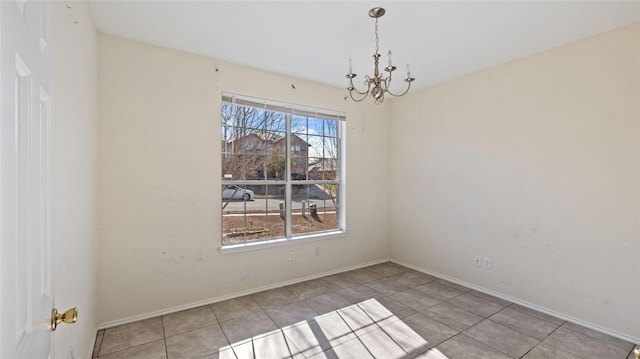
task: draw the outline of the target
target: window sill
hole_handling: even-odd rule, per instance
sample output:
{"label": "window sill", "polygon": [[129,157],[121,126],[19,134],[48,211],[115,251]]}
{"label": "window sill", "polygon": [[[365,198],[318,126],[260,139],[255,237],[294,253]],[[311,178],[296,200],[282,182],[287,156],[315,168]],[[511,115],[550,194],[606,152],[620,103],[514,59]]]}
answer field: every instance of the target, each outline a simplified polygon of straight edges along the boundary
{"label": "window sill", "polygon": [[296,237],[288,239],[284,238],[267,242],[262,242],[233,245],[228,245],[217,248],[221,254],[229,254],[277,247],[300,244],[315,241],[346,237],[347,233],[346,231],[333,231],[335,232],[322,233]]}

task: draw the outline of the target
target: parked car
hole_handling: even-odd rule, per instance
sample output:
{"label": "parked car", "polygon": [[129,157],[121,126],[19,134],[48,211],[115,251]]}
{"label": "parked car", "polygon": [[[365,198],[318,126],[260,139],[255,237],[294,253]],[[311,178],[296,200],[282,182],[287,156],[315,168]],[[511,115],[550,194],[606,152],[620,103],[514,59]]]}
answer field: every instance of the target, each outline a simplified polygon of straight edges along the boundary
{"label": "parked car", "polygon": [[231,199],[242,200],[247,201],[254,200],[254,192],[250,190],[240,187],[236,185],[232,185],[224,189],[222,195],[222,199]]}

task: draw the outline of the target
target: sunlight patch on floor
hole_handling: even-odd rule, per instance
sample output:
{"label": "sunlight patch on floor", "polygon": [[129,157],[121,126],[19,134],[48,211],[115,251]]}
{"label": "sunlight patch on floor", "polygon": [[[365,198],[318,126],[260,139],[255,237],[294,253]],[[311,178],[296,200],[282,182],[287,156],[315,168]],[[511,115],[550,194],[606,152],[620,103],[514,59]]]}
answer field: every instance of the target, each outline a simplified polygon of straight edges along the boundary
{"label": "sunlight patch on floor", "polygon": [[400,358],[419,355],[419,358],[436,359],[448,359],[445,355],[436,349],[429,349],[429,343],[375,299],[370,299],[315,317],[311,320],[303,321],[234,343],[220,350],[219,358],[257,358],[268,357],[318,358],[360,357],[371,357]]}

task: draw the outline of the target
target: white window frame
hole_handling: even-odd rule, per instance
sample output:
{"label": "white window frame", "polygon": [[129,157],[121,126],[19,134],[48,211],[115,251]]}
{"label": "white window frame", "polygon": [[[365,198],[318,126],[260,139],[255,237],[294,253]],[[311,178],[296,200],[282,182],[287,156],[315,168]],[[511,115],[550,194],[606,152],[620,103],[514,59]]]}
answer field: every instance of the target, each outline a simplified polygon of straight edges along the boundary
{"label": "white window frame", "polygon": [[[231,185],[276,185],[280,184],[285,186],[285,203],[292,204],[292,185],[327,183],[327,180],[292,180],[291,161],[292,148],[291,139],[292,135],[291,126],[291,115],[305,116],[323,119],[337,120],[338,142],[339,146],[337,162],[338,178],[334,181],[329,181],[338,185],[338,202],[336,206],[337,218],[337,229],[333,230],[293,235],[291,229],[292,205],[285,205],[285,236],[261,241],[250,241],[239,244],[224,244],[221,232],[219,251],[223,254],[299,243],[311,241],[345,237],[346,233],[346,113],[336,111],[321,109],[240,95],[224,92],[222,96],[222,103],[230,103],[284,113],[286,117],[286,165],[286,178],[282,180],[235,180],[223,175],[221,185],[225,187]],[[221,212],[220,218],[221,223],[225,213]]]}

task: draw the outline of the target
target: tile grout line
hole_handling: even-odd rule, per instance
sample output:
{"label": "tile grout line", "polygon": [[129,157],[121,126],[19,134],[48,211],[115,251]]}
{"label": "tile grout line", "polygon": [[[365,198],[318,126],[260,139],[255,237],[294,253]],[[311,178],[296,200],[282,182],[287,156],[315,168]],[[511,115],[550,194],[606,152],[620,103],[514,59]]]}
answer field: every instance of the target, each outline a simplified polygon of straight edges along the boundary
{"label": "tile grout line", "polygon": [[[523,332],[516,328],[511,327],[495,321],[490,319],[497,314],[502,312],[512,306],[510,305],[491,315],[484,319],[489,320],[493,323],[497,324],[521,334],[536,340],[538,340],[538,344],[537,344],[532,348],[529,351],[539,345],[545,339],[561,327],[564,322],[558,325],[542,339],[535,338],[528,334]],[[527,313],[517,311],[521,314],[533,316]],[[557,325],[551,322],[545,321],[545,322],[553,325]],[[512,309],[516,311],[518,310]],[[537,318],[539,317],[534,317]]]}
{"label": "tile grout line", "polygon": [[[284,329],[279,327],[279,331],[282,336],[282,338],[284,341],[287,348],[287,352],[289,353],[291,358],[294,356],[293,351],[290,345],[286,335],[283,330]],[[295,343],[292,342],[291,345],[293,345],[297,351],[296,355],[297,354],[300,354],[304,356],[304,355],[300,349],[295,346]],[[254,355],[255,357],[255,353],[254,351]]]}
{"label": "tile grout line", "polygon": [[[540,341],[537,345],[530,349],[530,351],[534,349],[540,345],[545,340],[555,333],[555,332],[561,328],[566,321],[562,321],[564,322],[559,325],[552,331],[547,335],[546,335],[544,339],[540,340]],[[570,354],[574,356],[579,358],[584,359],[582,356],[575,353],[567,352]],[[561,350],[562,352],[566,352],[566,351],[559,349],[556,350]],[[623,359],[627,359],[625,358],[620,358]]]}
{"label": "tile grout line", "polygon": [[[402,271],[398,273],[394,273],[389,275],[383,275],[366,267],[364,267],[367,271],[380,277],[374,280],[364,281],[357,280],[346,277],[352,284],[345,288],[332,289],[323,284],[319,284],[331,293],[335,294],[349,302],[355,301],[338,293],[341,290],[361,285],[381,295],[374,297],[380,299],[387,299],[398,303],[412,310],[414,313],[397,319],[403,322],[409,316],[421,313],[432,320],[445,326],[450,327],[449,325],[435,318],[428,316],[425,312],[438,305],[445,303],[475,315],[478,315],[481,320],[461,330],[455,328],[451,328],[457,332],[447,339],[443,340],[432,346],[425,346],[421,351],[426,352],[452,340],[459,337],[462,334],[474,341],[505,355],[511,358],[512,356],[497,348],[492,345],[486,343],[469,336],[465,332],[475,327],[488,320],[489,322],[484,324],[491,323],[505,328],[519,334],[536,340],[538,342],[521,355],[513,358],[524,358],[537,348],[545,352],[550,348],[554,348],[563,353],[567,353],[573,355],[577,358],[585,359],[584,355],[588,354],[580,355],[571,351],[567,351],[568,348],[561,349],[543,342],[558,332],[562,326],[571,333],[581,336],[585,341],[590,340],[595,340],[594,345],[606,344],[609,346],[624,350],[626,346],[622,347],[622,341],[617,346],[616,342],[609,343],[608,337],[602,338],[590,335],[599,333],[582,332],[578,329],[587,328],[582,326],[574,327],[566,326],[568,322],[559,318],[552,321],[551,318],[557,318],[552,316],[548,318],[538,315],[538,312],[533,309],[530,312],[516,309],[519,305],[515,303],[510,303],[506,300],[506,305],[502,302],[494,301],[486,297],[478,295],[472,290],[464,291],[448,299],[439,301],[439,303],[428,306],[421,310],[416,310],[394,299],[393,296],[403,292],[416,291],[416,287],[429,284],[429,283],[446,285],[446,284],[432,280],[416,285],[403,283],[392,278],[392,277],[406,273],[410,273],[410,271]],[[543,334],[545,330],[536,330],[532,332],[537,336],[533,337],[526,333],[522,332],[526,327],[516,328],[512,328],[508,320],[505,325],[491,318],[502,312],[503,313],[506,309],[510,309],[519,313],[527,318],[533,318],[540,321],[540,324],[546,323],[555,327],[552,330],[543,336],[537,334]],[[463,295],[468,294],[474,298],[487,302],[487,308],[479,305],[478,309],[492,309],[496,306],[489,306],[488,303],[501,307],[499,310],[486,316],[478,314],[469,310],[468,307],[462,306],[463,302],[458,305],[450,301]],[[403,341],[395,338],[381,326],[382,320],[376,321],[372,316],[374,312],[368,312],[359,305],[361,301],[352,303],[370,319],[375,327],[362,335],[366,335],[373,330],[382,329],[388,339],[389,339],[404,352],[407,353],[407,350],[398,343]],[[283,327],[277,324],[272,316],[268,314],[266,309],[256,302],[257,308],[260,312],[264,313],[277,328],[285,341],[286,348],[288,353],[288,358],[300,354],[305,357],[307,355],[300,351],[294,355],[292,351],[292,347],[298,349],[294,342],[289,343],[288,337],[284,332]],[[190,330],[181,334],[187,333],[218,324],[226,340],[229,345],[234,358],[239,358],[236,350],[232,347],[226,332],[222,328],[220,321],[216,314],[212,303],[208,304],[209,310],[213,315],[215,319],[211,325],[206,325],[201,328]],[[347,335],[351,334],[358,338],[360,345],[364,346],[365,349],[372,357],[375,346],[369,347],[365,344],[361,337],[357,335],[351,325],[346,322],[344,316],[340,313],[339,310],[333,310],[323,314],[329,314],[334,313],[338,315],[342,322],[346,325],[349,330]],[[161,315],[163,341],[165,346],[165,356],[169,359],[166,330],[165,325],[165,316]],[[368,284],[381,279],[387,279],[391,281],[386,283],[375,284],[386,291],[385,293],[379,292]],[[102,329],[102,340],[98,343],[95,356],[94,358],[98,359],[102,357],[100,353],[106,331],[105,329]],[[288,291],[296,297],[295,303],[301,303],[315,311],[315,309],[311,308],[306,302],[309,298],[303,300],[293,292],[290,288],[282,287],[288,289]],[[391,282],[401,285],[408,288],[393,291],[390,295],[385,294],[395,287]],[[320,352],[325,352],[333,350],[338,346],[348,342],[343,342],[334,346],[331,342],[326,350]],[[256,344],[253,338],[250,338],[254,359],[256,355]],[[620,359],[625,359],[632,355],[633,351],[637,344],[633,344],[625,357]],[[421,296],[439,299],[417,290]],[[451,286],[446,286],[454,290],[460,290],[459,288]],[[384,272],[385,268],[379,268],[379,272]],[[359,330],[368,329],[366,325]],[[273,307],[275,308],[282,307],[288,304]],[[480,310],[482,312],[488,312],[490,311]],[[542,325],[543,329],[548,325]],[[253,299],[251,295],[246,296]],[[471,309],[476,306],[471,305]],[[518,323],[513,323],[515,327]],[[221,348],[218,348],[218,354]]]}
{"label": "tile grout line", "polygon": [[[207,305],[206,305],[211,312],[213,316],[215,319],[215,324],[213,325],[218,325],[218,326],[225,337],[226,340],[229,345],[229,348],[235,357],[237,358],[236,354],[233,350],[232,346],[223,329],[218,318],[217,317],[213,308],[213,304],[209,304]],[[212,355],[218,353],[220,353],[220,349],[218,347],[218,351],[216,353],[212,353]]]}
{"label": "tile grout line", "polygon": [[[213,304],[208,304],[208,305],[210,309],[213,313],[217,323],[219,325],[220,329],[225,337],[225,338],[229,344],[229,347],[232,353],[235,358],[238,358],[238,354],[236,352],[235,348],[231,342],[226,332],[222,326],[220,321],[213,308],[213,305],[217,303],[211,303]],[[253,355],[255,358],[255,353],[254,342],[253,338],[249,338],[251,341],[251,343]],[[259,306],[257,307],[266,315],[267,315],[264,309],[254,300],[255,304]],[[233,320],[235,319],[245,317],[243,316],[240,317],[228,319],[226,320]],[[250,294],[248,297],[252,299],[253,301],[253,299]],[[247,316],[252,314],[248,314],[244,316]]]}
{"label": "tile grout line", "polygon": [[[340,317],[343,322],[349,329],[354,335],[355,338],[359,339],[359,337],[357,333],[355,331],[344,318],[341,313],[337,310],[336,309],[336,314]],[[366,314],[369,315],[356,304],[356,306]],[[371,318],[373,322],[376,326],[378,324]],[[341,343],[340,345],[344,344],[345,343]],[[362,341],[360,341],[363,345]]]}
{"label": "tile grout line", "polygon": [[[493,346],[493,345],[486,343],[485,343],[462,332],[460,333],[463,334],[464,334],[470,338],[491,348],[507,356],[508,357],[513,358],[515,357],[513,357],[507,353],[506,353],[500,349]],[[486,318],[485,319],[473,325],[472,327],[477,325],[485,321],[490,319]],[[536,347],[539,343],[535,345],[534,345],[530,350]],[[468,328],[464,330],[467,330],[471,328],[471,327]],[[496,323],[496,324],[500,325],[497,323]]]}
{"label": "tile grout line", "polygon": [[[603,344],[609,345],[616,348],[624,350],[624,348],[622,348],[616,345],[599,338],[593,337],[591,335],[574,330],[570,328],[565,327],[564,324],[569,323],[565,320],[559,325],[557,329],[563,328],[579,335],[583,335],[592,339],[600,342]],[[636,347],[635,343],[630,343],[634,345],[629,353],[633,353],[633,349]],[[582,357],[576,354],[573,355],[575,355],[581,358],[583,358]],[[607,335],[609,334],[601,333]],[[629,356],[628,354],[627,357]]]}
{"label": "tile grout line", "polygon": [[165,349],[165,355],[167,359],[169,359],[168,348],[166,340],[167,340],[165,329],[165,323],[164,325],[165,315],[161,316],[162,329],[163,333],[163,341]]}
{"label": "tile grout line", "polygon": [[[511,309],[520,313],[527,314],[536,317],[536,318],[544,321],[551,324],[555,325],[557,324],[549,320],[543,316],[539,315],[538,314],[538,313],[548,315],[548,314],[538,312],[533,309],[527,308],[515,303],[512,303],[505,308],[506,309],[507,308],[511,308]],[[526,311],[522,311],[515,308],[516,306],[518,306],[524,308],[529,309],[535,312],[535,313],[528,312]],[[566,321],[553,316],[551,317],[555,318],[562,321],[561,322],[558,326],[562,326]]]}
{"label": "tile grout line", "polygon": [[[604,344],[609,345],[623,350],[626,349],[618,346],[618,345],[610,343],[600,338],[594,337],[590,335],[573,329],[569,327],[564,327],[564,323],[568,323],[569,322],[565,321],[558,327],[563,327],[567,330],[571,331],[571,332],[586,336],[592,339],[597,340]],[[635,343],[630,343],[634,345],[631,349],[631,353],[632,352],[636,345]],[[602,334],[609,336],[607,334],[603,333]]]}
{"label": "tile grout line", "polygon": [[479,343],[486,345],[486,344],[483,343],[465,334],[461,331],[458,332],[458,333],[445,340],[444,340],[436,345],[433,345],[435,346],[429,348],[429,350],[434,349],[436,349],[436,347],[449,341],[461,335],[464,335],[475,341],[476,341]]}
{"label": "tile grout line", "polygon": [[[513,358],[512,356],[498,348],[497,348],[490,344],[479,340],[465,333],[464,332],[488,320],[497,325],[501,326],[510,330],[514,330],[501,324],[490,320],[489,318],[502,310],[497,312],[490,315],[486,317],[483,316],[484,319],[472,325],[460,332],[456,335],[446,340],[448,340],[460,334],[463,334],[468,337],[495,350],[507,356],[508,357]],[[541,341],[538,341],[538,343],[532,347],[529,351],[539,345]],[[516,332],[531,338],[532,337],[517,331]],[[537,340],[536,338],[532,338],[533,339]],[[476,312],[475,314],[479,315]],[[433,318],[431,319],[438,320]],[[459,307],[463,309],[465,308]],[[451,304],[454,305],[456,304]],[[503,308],[504,309],[507,307]]]}
{"label": "tile grout line", "polygon": [[639,348],[640,348],[640,344],[635,344],[635,342],[633,346],[627,355],[627,358],[633,358],[632,354],[633,354],[634,349]]}
{"label": "tile grout line", "polygon": [[[463,334],[463,331],[459,331],[440,321],[435,318],[432,318],[423,313],[423,312],[436,305],[447,302],[455,298],[465,294],[467,293],[471,293],[472,290],[470,289],[467,291],[463,291],[460,293],[452,297],[445,300],[441,300],[419,290],[415,289],[417,287],[415,286],[404,285],[410,288],[403,291],[396,292],[395,294],[402,292],[408,291],[413,289],[419,292],[423,295],[432,298],[436,300],[440,300],[440,302],[431,306],[428,307],[422,310],[416,310],[416,311],[413,315],[420,313],[441,324],[452,329],[453,330],[457,331],[457,333],[451,337],[444,340],[431,347],[431,348],[435,348],[436,346],[441,344],[451,339],[452,339],[460,334]],[[426,282],[418,286],[429,284],[429,283],[434,282],[444,285],[452,289],[457,290],[459,290],[458,289],[447,285],[437,281],[438,280],[434,279]],[[482,317],[485,318],[481,321],[465,329],[466,330],[470,328],[487,319],[489,318],[487,317]],[[365,314],[367,314],[379,328],[381,328],[377,322],[372,318],[371,318],[365,310]],[[454,303],[448,303],[464,310],[469,311],[466,309],[456,305]],[[393,300],[392,295],[387,295],[386,298],[389,298]],[[393,343],[399,344],[392,338],[391,339],[395,342]],[[403,272],[397,274],[405,273],[408,271],[403,271],[405,272]],[[383,278],[388,278],[391,276],[384,277],[383,275]],[[426,351],[430,350],[429,346]],[[411,309],[414,310],[416,309],[408,307]],[[372,289],[374,289],[368,286],[366,286]],[[385,331],[385,334],[389,335]],[[481,343],[486,345],[485,343],[479,342]],[[497,350],[502,353],[500,350],[496,349]],[[484,299],[480,297],[479,297],[477,298]],[[404,351],[402,347],[400,348]],[[367,285],[363,283],[365,286]],[[476,339],[471,338],[474,340]]]}
{"label": "tile grout line", "polygon": [[[379,322],[374,319],[371,315],[360,306],[358,302],[354,305],[356,306],[361,310],[362,310],[365,315],[371,319],[376,326],[384,332],[387,337],[391,339],[394,343],[400,347],[403,351],[404,352],[408,354],[406,350],[392,337],[387,333],[379,323]],[[370,333],[374,330],[367,332]],[[400,320],[402,319],[397,318]]]}

